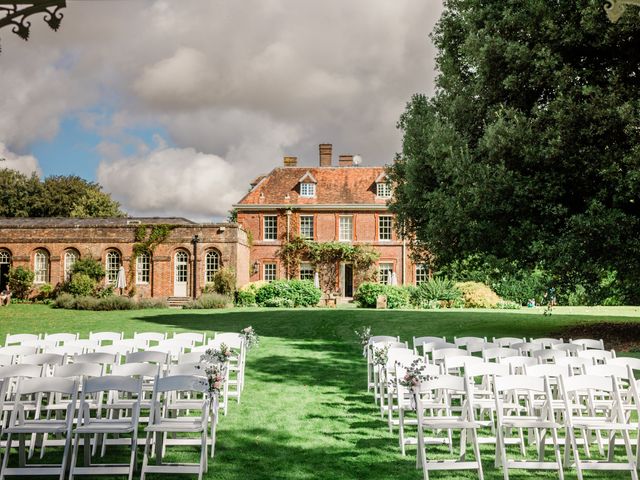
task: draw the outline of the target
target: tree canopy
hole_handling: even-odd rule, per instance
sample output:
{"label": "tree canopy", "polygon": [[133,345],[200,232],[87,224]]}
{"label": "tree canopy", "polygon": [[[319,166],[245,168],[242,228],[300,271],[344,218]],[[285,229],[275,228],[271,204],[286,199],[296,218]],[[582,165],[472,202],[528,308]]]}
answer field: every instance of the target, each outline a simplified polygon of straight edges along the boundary
{"label": "tree canopy", "polygon": [[43,181],[35,174],[28,176],[11,169],[0,169],[0,217],[100,217],[123,216],[119,203],[111,199],[110,195],[102,191],[102,187],[97,183],[87,181],[77,176],[54,176],[48,177]]}
{"label": "tree canopy", "polygon": [[397,124],[403,133],[403,147],[389,173],[396,185],[392,210],[397,214],[399,227],[415,240],[419,251],[429,251],[438,266],[447,266],[476,254],[517,262],[527,267],[544,266],[559,285],[596,285],[614,276],[628,302],[640,300],[640,55],[640,17],[631,8],[616,25],[608,21],[601,1],[585,0],[550,2],[543,0],[445,0],[445,10],[432,35],[436,47],[439,72],[435,96],[414,95]]}

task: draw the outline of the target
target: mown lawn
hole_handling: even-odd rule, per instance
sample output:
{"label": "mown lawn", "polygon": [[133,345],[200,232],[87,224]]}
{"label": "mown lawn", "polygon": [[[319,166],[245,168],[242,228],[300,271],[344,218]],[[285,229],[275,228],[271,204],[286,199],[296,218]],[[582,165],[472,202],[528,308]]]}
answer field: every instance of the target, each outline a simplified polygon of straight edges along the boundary
{"label": "mown lawn", "polygon": [[[553,336],[574,324],[609,322],[640,323],[640,308],[556,309],[551,316],[543,317],[541,309],[534,311],[377,311],[353,309],[266,310],[248,309],[208,311],[153,310],[125,312],[83,312],[56,310],[41,305],[13,305],[0,309],[0,340],[8,333],[78,331],[85,336],[91,331],[111,330],[123,331],[129,336],[136,331],[237,331],[251,324],[261,337],[260,347],[250,352],[247,365],[246,386],[240,406],[232,402],[229,415],[221,420],[215,457],[206,478],[219,480],[282,479],[421,479],[421,472],[415,469],[415,456],[412,450],[405,458],[399,454],[396,435],[389,433],[366,389],[366,367],[353,330],[371,324],[374,334],[398,335],[409,341],[413,335],[480,336]],[[483,452],[486,479],[501,479],[503,472],[493,469],[493,449],[486,447]],[[431,478],[476,478],[475,472],[450,474],[434,473]],[[586,478],[628,478],[628,474],[592,472]],[[552,473],[516,474],[512,478],[556,478]],[[576,478],[570,470],[566,478]]]}

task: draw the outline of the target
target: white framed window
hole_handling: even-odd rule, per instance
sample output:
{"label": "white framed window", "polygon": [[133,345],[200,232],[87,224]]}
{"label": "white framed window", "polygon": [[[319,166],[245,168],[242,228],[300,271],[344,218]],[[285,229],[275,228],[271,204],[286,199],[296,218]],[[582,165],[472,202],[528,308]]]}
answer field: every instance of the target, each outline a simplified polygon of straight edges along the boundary
{"label": "white framed window", "polygon": [[269,215],[263,217],[264,227],[264,234],[263,236],[264,240],[277,240],[277,215]]}
{"label": "white framed window", "polygon": [[353,216],[339,216],[339,241],[352,241],[353,237]]}
{"label": "white framed window", "polygon": [[300,186],[300,196],[303,197],[315,197],[316,191],[316,184],[314,183],[301,183]]}
{"label": "white framed window", "polygon": [[140,253],[136,258],[136,284],[148,284],[150,281],[150,255],[147,253]]}
{"label": "white framed window", "polygon": [[219,270],[220,266],[220,256],[218,252],[214,250],[211,250],[207,252],[205,259],[205,283],[210,283],[214,281],[215,273]]}
{"label": "white framed window", "polygon": [[105,263],[105,267],[106,273],[105,277],[108,284],[115,285],[117,281],[117,277],[119,269],[121,262],[121,257],[119,252],[112,250],[107,253]]}
{"label": "white framed window", "polygon": [[310,240],[314,240],[314,219],[313,215],[302,215],[300,218],[300,235],[303,239]]}
{"label": "white framed window", "polygon": [[79,258],[79,253],[75,250],[70,249],[65,251],[64,260],[64,281],[69,282],[71,278],[73,266]]}
{"label": "white framed window", "polygon": [[34,284],[41,284],[48,283],[49,279],[49,254],[44,250],[37,250],[34,255]]}
{"label": "white framed window", "polygon": [[388,241],[392,240],[392,219],[393,217],[389,215],[383,216],[378,216],[378,226],[379,240],[384,241]]}
{"label": "white framed window", "polygon": [[276,280],[276,272],[277,272],[275,263],[264,263],[263,266],[263,280],[267,281],[271,281]]}
{"label": "white framed window", "polygon": [[175,253],[175,283],[186,283],[188,279],[188,254],[184,251],[181,250]]}
{"label": "white framed window", "polygon": [[381,198],[390,198],[391,196],[391,186],[389,183],[385,182],[380,182],[378,183],[377,184],[377,196]]}
{"label": "white framed window", "polygon": [[300,280],[309,280],[313,281],[315,272],[312,264],[310,263],[301,263],[300,266],[299,270],[299,274]]}
{"label": "white framed window", "polygon": [[423,283],[428,281],[428,274],[429,270],[427,265],[425,264],[419,264],[417,265],[416,266],[416,285]]}
{"label": "white framed window", "polygon": [[0,264],[11,264],[11,255],[8,251],[4,250],[0,250]]}
{"label": "white framed window", "polygon": [[393,271],[393,263],[379,263],[379,283],[381,284],[390,285]]}

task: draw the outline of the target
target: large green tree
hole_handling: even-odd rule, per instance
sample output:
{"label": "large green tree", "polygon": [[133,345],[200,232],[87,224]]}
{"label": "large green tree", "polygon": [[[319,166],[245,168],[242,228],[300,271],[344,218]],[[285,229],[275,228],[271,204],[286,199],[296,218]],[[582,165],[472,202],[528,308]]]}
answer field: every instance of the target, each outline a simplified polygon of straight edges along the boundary
{"label": "large green tree", "polygon": [[99,184],[87,181],[77,176],[53,176],[41,181],[35,174],[28,176],[10,169],[0,169],[0,216],[7,217],[99,217],[124,216],[119,204],[103,191]]}
{"label": "large green tree", "polygon": [[397,185],[392,209],[398,216],[400,225],[424,250],[429,251],[441,266],[477,254],[512,260],[526,266],[542,265],[552,272],[560,285],[595,284],[614,274],[628,301],[640,301],[640,18],[632,7],[616,25],[608,22],[601,0],[446,0],[444,12],[432,35],[436,47],[439,72],[435,96],[414,95],[398,123],[404,135],[403,148],[389,172]]}

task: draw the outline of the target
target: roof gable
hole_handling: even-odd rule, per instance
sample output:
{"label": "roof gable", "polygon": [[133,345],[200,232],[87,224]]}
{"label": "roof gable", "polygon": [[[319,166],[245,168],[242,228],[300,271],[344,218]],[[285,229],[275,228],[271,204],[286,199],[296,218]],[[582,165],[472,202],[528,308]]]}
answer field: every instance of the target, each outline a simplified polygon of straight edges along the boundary
{"label": "roof gable", "polygon": [[312,172],[307,171],[299,180],[299,183],[313,183],[317,184],[318,183],[316,179],[311,173]]}

